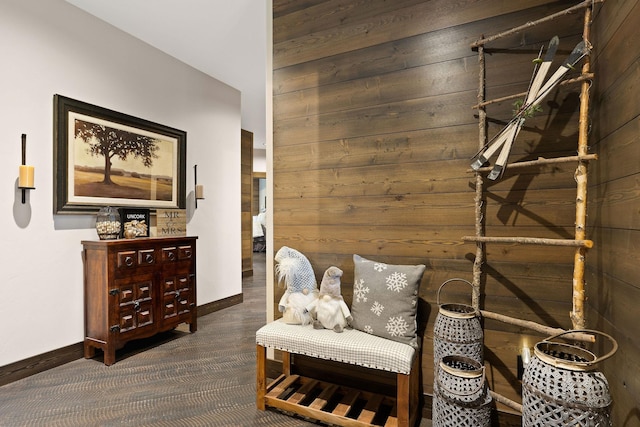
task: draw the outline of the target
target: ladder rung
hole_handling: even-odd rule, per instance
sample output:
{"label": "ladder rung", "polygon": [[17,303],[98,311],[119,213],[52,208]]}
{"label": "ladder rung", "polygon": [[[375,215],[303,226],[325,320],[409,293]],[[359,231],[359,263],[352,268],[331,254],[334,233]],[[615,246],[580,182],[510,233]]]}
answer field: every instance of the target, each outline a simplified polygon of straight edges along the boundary
{"label": "ladder rung", "polygon": [[560,239],[539,238],[525,237],[498,237],[476,236],[463,236],[462,241],[469,241],[493,243],[508,243],[531,244],[536,245],[559,246],[574,247],[593,248],[593,240]]}

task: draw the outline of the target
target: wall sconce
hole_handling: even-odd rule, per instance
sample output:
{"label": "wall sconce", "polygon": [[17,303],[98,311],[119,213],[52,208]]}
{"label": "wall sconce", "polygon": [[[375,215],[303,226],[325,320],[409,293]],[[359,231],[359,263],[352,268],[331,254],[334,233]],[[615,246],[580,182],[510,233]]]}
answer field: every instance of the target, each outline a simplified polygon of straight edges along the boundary
{"label": "wall sconce", "polygon": [[26,165],[26,134],[22,134],[22,162],[19,168],[19,177],[18,186],[22,191],[22,204],[26,204],[26,199],[25,194],[27,189],[35,189],[34,182],[34,166]]}
{"label": "wall sconce", "polygon": [[194,174],[195,194],[195,207],[197,210],[197,201],[200,200],[204,199],[204,189],[203,185],[201,185],[197,184],[197,165],[198,164],[194,165]]}

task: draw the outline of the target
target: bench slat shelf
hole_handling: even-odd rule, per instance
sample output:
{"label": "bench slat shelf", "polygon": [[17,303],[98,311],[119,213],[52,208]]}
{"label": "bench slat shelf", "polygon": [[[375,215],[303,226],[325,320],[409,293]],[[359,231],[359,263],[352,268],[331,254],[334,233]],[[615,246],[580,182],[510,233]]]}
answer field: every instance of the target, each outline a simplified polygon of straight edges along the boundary
{"label": "bench slat shelf", "polygon": [[[269,407],[335,425],[351,427],[375,426],[404,427],[414,426],[420,414],[419,405],[420,361],[419,352],[409,346],[354,330],[346,330],[342,333],[325,330],[315,330],[310,326],[288,325],[280,321],[273,321],[256,332],[257,370],[257,409],[264,410]],[[352,386],[341,385],[304,375],[292,374],[290,365],[294,354],[303,354],[307,356],[394,373],[396,377],[396,393],[392,396],[372,390],[363,390]],[[268,384],[266,376],[266,347],[277,349],[282,352],[282,374]]]}
{"label": "bench slat shelf", "polygon": [[[343,426],[361,426],[382,425],[386,426],[397,425],[397,417],[396,398],[379,394],[364,391],[296,375],[292,375],[280,381],[280,376],[276,381],[280,383],[268,393],[265,398],[266,406],[280,409],[322,421]],[[280,386],[286,383],[287,387]]]}

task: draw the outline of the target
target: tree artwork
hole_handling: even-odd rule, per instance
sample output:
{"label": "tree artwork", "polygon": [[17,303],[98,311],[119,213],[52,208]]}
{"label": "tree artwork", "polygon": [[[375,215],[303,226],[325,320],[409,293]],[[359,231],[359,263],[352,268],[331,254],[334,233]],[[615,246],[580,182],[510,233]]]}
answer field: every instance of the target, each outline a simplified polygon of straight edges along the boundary
{"label": "tree artwork", "polygon": [[118,129],[95,123],[88,122],[81,120],[76,120],[75,125],[75,137],[84,140],[88,145],[87,152],[93,156],[104,156],[104,173],[103,184],[112,184],[111,175],[112,159],[117,158],[124,161],[131,156],[135,159],[140,159],[145,168],[153,166],[153,159],[158,157],[156,153],[158,149],[156,139],[146,136]]}

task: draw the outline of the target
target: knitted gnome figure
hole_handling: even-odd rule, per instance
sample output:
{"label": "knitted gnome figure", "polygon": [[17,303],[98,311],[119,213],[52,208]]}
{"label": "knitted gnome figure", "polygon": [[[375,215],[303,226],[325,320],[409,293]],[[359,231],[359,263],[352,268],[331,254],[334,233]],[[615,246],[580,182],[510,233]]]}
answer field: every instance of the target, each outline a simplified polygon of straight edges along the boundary
{"label": "knitted gnome figure", "polygon": [[306,257],[298,251],[288,247],[282,246],[273,259],[278,263],[275,268],[278,280],[278,282],[283,282],[286,289],[282,297],[279,302],[278,310],[283,313],[283,322],[290,324],[297,324],[306,325],[312,322],[311,314],[307,312],[306,307],[317,299],[318,295],[317,283],[314,272],[310,263]]}
{"label": "knitted gnome figure", "polygon": [[316,316],[313,325],[314,329],[332,329],[336,332],[342,332],[345,327],[350,324],[352,319],[350,311],[343,299],[340,286],[343,273],[338,267],[332,266],[325,271],[320,287],[320,293],[317,300],[307,306],[307,310]]}

